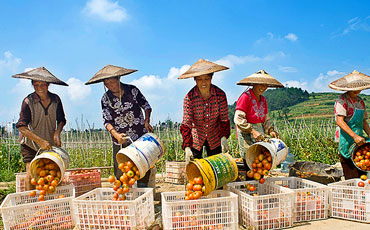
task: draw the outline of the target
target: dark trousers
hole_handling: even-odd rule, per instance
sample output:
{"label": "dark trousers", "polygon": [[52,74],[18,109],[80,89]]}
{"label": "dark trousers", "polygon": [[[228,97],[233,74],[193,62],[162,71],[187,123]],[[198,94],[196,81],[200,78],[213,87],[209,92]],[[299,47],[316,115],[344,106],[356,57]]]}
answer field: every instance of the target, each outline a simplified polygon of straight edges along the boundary
{"label": "dark trousers", "polygon": [[[126,147],[130,144],[123,145],[117,145],[113,143],[113,154],[114,170],[114,174],[117,179],[119,179],[123,174],[123,173],[118,167],[118,163],[116,157],[117,154],[121,148],[121,146],[123,147],[122,148]],[[137,181],[138,188],[139,187],[148,187],[148,184],[150,173],[151,170],[148,170],[143,178]]]}
{"label": "dark trousers", "polygon": [[362,175],[367,173],[358,170],[352,161],[351,158],[346,158],[339,154],[340,156],[340,161],[342,166],[345,179],[359,178]]}
{"label": "dark trousers", "polygon": [[[206,140],[203,146],[205,146],[207,152],[207,156],[212,156],[218,154],[222,152],[222,150],[221,146],[218,147],[212,150],[210,148],[207,140]],[[194,148],[191,148],[191,149],[193,153],[194,158],[201,159],[202,157],[203,148],[202,146],[201,150],[198,150]]]}

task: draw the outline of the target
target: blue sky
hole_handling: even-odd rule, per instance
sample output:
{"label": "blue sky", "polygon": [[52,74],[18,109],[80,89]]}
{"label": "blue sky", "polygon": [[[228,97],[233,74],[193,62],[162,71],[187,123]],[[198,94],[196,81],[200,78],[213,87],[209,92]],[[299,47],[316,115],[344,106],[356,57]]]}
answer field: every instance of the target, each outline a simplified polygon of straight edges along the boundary
{"label": "blue sky", "polygon": [[330,82],[351,72],[355,69],[366,74],[370,74],[370,17],[368,1],[228,1],[189,0],[185,1],[82,0],[48,1],[0,1],[0,123],[18,120],[21,102],[24,97],[33,91],[30,81],[11,78],[11,75],[33,68],[44,66],[59,78],[69,83],[70,87],[50,86],[50,91],[58,94],[62,99],[69,124],[76,127],[75,118],[87,120],[96,127],[102,127],[100,100],[104,92],[103,84],[87,86],[83,84],[107,64],[111,64],[140,70],[136,73],[120,78],[123,82],[136,85],[143,93],[153,108],[152,124],[169,117],[177,122],[182,120],[182,106],[184,95],[196,84],[192,79],[180,80],[176,78],[201,57],[227,66],[231,69],[214,75],[213,82],[226,92],[229,104],[233,103],[245,88],[235,83],[262,68],[286,85],[300,87],[311,92],[332,92],[327,86]]}

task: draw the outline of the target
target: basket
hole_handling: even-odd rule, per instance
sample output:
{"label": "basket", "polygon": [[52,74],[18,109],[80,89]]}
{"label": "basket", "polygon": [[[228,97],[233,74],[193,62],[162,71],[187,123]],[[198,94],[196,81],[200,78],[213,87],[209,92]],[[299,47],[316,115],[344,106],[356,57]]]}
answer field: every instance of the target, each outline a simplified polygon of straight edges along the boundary
{"label": "basket", "polygon": [[340,181],[342,176],[343,176],[343,172],[340,170],[336,168],[334,168],[329,165],[320,162],[304,161],[297,161],[288,165],[289,169],[289,177],[300,177],[309,180],[317,182],[325,185],[331,183],[335,182]]}
{"label": "basket", "polygon": [[[46,230],[63,229],[72,229],[75,221],[72,215],[72,202],[74,195],[74,189],[73,185],[67,185],[65,186],[60,186],[56,187],[56,193],[45,195],[45,201],[38,201],[39,190],[35,192],[38,194],[34,197],[30,197],[29,192],[14,193],[7,195],[0,207],[3,222],[5,230],[17,230],[42,229]],[[59,195],[64,195],[66,198],[58,198]]]}
{"label": "basket", "polygon": [[185,200],[185,191],[173,192],[164,192],[161,194],[162,200],[162,211],[163,229],[166,230],[191,229],[227,229],[238,230],[238,204],[237,195],[229,191],[223,190],[215,190],[208,195],[197,200]]}
{"label": "basket", "polygon": [[331,203],[331,216],[333,217],[357,221],[359,222],[370,223],[370,186],[368,181],[364,181],[366,187],[359,187],[357,183],[361,181],[360,179],[352,179],[344,181],[328,184],[331,191],[330,199]]}
{"label": "basket", "polygon": [[115,192],[112,188],[97,188],[74,199],[73,202],[77,225],[81,230],[88,229],[146,229],[154,222],[155,218],[154,207],[153,192],[153,188],[131,188],[130,192],[126,194],[127,200],[123,201],[111,201]]}
{"label": "basket", "polygon": [[276,178],[267,178],[266,182],[270,183],[274,183],[278,185],[292,189],[294,193],[294,218],[295,222],[309,221],[313,220],[324,219],[328,219],[329,207],[329,187],[318,183],[303,179],[294,177],[278,177]]}
{"label": "basket", "polygon": [[175,162],[166,162],[166,166],[165,164],[166,170],[166,175],[165,182],[177,184],[183,184],[185,183],[186,171],[186,162],[179,162],[173,161]]}
{"label": "basket", "polygon": [[[77,197],[96,188],[98,188],[102,187],[101,185],[101,181],[100,170],[84,170],[72,169],[74,170],[69,170],[66,174],[67,181],[75,186],[76,197]],[[78,173],[73,175],[72,173]]]}
{"label": "basket", "polygon": [[[227,189],[239,195],[239,219],[241,224],[246,228],[251,227],[256,230],[269,229],[278,229],[292,227],[293,225],[293,193],[290,189],[279,186],[272,183],[267,183],[261,184],[257,181],[246,181],[242,182],[235,182],[227,184],[226,189]],[[256,190],[253,192],[247,190],[247,184],[255,185]],[[259,194],[256,196],[252,194]]]}

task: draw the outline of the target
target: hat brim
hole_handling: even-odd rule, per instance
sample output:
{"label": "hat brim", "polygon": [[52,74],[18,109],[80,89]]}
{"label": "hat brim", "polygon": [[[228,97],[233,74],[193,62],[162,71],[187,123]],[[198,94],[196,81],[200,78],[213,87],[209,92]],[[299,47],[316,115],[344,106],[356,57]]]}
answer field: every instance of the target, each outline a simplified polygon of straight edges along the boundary
{"label": "hat brim", "polygon": [[102,82],[106,79],[119,77],[123,76],[128,75],[137,71],[138,70],[131,70],[125,73],[113,75],[107,74],[98,74],[96,75],[91,79],[87,82],[84,84],[87,85],[94,84]]}
{"label": "hat brim", "polygon": [[44,67],[38,67],[40,68],[33,69],[29,71],[19,74],[12,75],[13,78],[27,79],[32,80],[45,82],[58,85],[67,86],[69,85],[56,77]]}

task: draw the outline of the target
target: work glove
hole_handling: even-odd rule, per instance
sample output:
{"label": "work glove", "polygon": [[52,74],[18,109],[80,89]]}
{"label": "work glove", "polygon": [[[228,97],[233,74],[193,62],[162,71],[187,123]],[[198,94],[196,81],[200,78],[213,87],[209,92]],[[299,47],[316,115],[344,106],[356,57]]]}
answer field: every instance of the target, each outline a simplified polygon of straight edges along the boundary
{"label": "work glove", "polygon": [[188,165],[190,161],[194,160],[194,157],[190,147],[186,147],[185,150],[185,159],[186,165]]}
{"label": "work glove", "polygon": [[221,139],[221,143],[222,153],[226,153],[229,152],[229,148],[226,137],[224,135]]}

